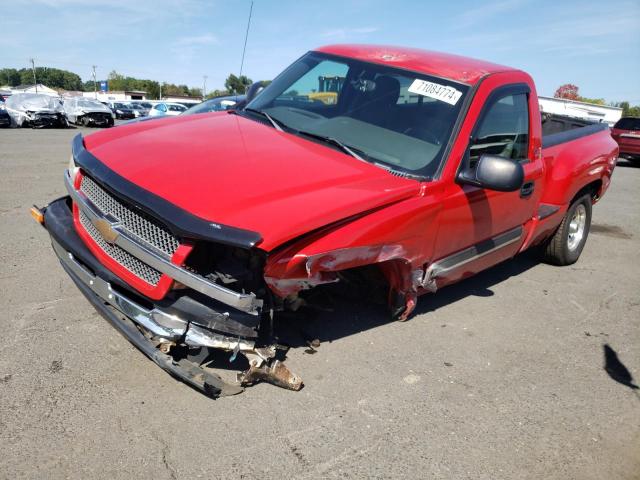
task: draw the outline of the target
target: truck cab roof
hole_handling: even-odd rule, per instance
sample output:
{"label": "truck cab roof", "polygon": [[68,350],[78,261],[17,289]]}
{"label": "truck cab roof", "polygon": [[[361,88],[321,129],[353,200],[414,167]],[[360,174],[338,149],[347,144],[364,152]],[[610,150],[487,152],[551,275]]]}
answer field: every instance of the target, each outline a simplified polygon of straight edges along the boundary
{"label": "truck cab roof", "polygon": [[492,73],[517,70],[506,66],[462,56],[420,49],[380,45],[335,44],[321,47],[315,50],[321,52],[334,55],[358,59],[364,61],[383,64],[393,67],[411,70],[453,80],[470,85],[474,85],[484,76]]}

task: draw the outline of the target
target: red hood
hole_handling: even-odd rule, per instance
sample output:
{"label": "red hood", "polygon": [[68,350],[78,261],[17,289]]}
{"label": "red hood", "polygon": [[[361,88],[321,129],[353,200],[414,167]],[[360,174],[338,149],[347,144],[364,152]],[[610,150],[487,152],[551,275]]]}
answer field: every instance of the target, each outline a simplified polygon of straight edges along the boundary
{"label": "red hood", "polygon": [[210,221],[257,232],[264,238],[260,247],[268,251],[289,240],[312,230],[359,213],[415,195],[420,190],[418,182],[397,177],[380,168],[358,160],[329,147],[306,140],[239,116],[222,112],[213,114],[203,114],[140,122],[103,131],[86,137],[84,141],[86,148],[111,169],[132,182],[195,215]]}

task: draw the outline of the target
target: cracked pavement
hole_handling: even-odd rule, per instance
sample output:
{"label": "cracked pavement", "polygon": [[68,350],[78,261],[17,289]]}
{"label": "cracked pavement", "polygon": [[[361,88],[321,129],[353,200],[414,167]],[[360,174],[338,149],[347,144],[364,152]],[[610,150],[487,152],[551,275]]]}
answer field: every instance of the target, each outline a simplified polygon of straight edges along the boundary
{"label": "cracked pavement", "polygon": [[213,401],[169,376],[135,349],[91,308],[64,273],[51,250],[47,234],[32,221],[27,210],[34,203],[41,205],[64,193],[62,173],[68,162],[71,140],[78,130],[24,130],[0,130],[0,257],[1,325],[5,341],[0,357],[0,478],[246,478],[305,478],[580,479],[637,479],[640,471],[640,396],[609,377],[603,368],[603,344],[608,343],[638,382],[640,375],[640,216],[639,201],[640,169],[621,162],[614,174],[612,188],[594,210],[594,227],[579,263],[563,268],[539,264],[527,256],[518,257],[465,282],[420,299],[416,314],[406,323],[387,323],[381,306],[340,303],[336,312],[303,313],[299,319],[307,334],[322,341],[312,356],[303,346],[289,352],[288,366],[305,380],[305,389],[296,393],[261,384],[240,395]]}

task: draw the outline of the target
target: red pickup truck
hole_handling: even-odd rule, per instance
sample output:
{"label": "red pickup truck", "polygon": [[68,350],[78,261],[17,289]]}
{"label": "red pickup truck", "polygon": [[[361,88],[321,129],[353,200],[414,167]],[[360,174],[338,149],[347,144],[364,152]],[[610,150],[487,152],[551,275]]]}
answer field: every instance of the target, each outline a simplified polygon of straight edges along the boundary
{"label": "red pickup truck", "polygon": [[[278,334],[280,312],[301,308],[320,289],[362,282],[385,288],[391,318],[404,321],[415,308],[418,296],[475,274],[536,245],[547,262],[569,265],[579,258],[589,232],[592,205],[607,191],[619,151],[605,124],[578,126],[561,118],[541,118],[534,83],[528,74],[511,68],[462,57],[414,49],[379,46],[341,45],[324,47],[301,56],[243,109],[135,123],[74,139],[69,167],[63,178],[69,195],[31,212],[48,231],[61,264],[85,296],[106,319],[163,369],[212,396],[233,394],[260,380],[296,390],[303,382],[284,365]],[[236,382],[223,381],[206,361],[215,349],[241,354],[247,360]]]}

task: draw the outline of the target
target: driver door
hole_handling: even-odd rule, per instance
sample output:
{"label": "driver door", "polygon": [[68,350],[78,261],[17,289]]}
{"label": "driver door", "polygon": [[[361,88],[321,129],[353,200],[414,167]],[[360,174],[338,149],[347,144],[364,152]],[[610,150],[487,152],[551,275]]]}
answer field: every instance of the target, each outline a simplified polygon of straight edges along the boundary
{"label": "driver door", "polygon": [[525,179],[521,189],[511,192],[501,192],[466,184],[450,183],[447,187],[439,231],[434,250],[434,261],[431,267],[434,286],[439,287],[472,275],[515,255],[524,241],[525,233],[523,226],[534,216],[541,191],[537,184],[542,175],[542,160],[534,158],[533,150],[530,146],[530,90],[525,84],[519,84],[500,87],[492,92],[480,113],[459,169],[473,168],[483,154],[497,155],[522,164],[525,171]]}

